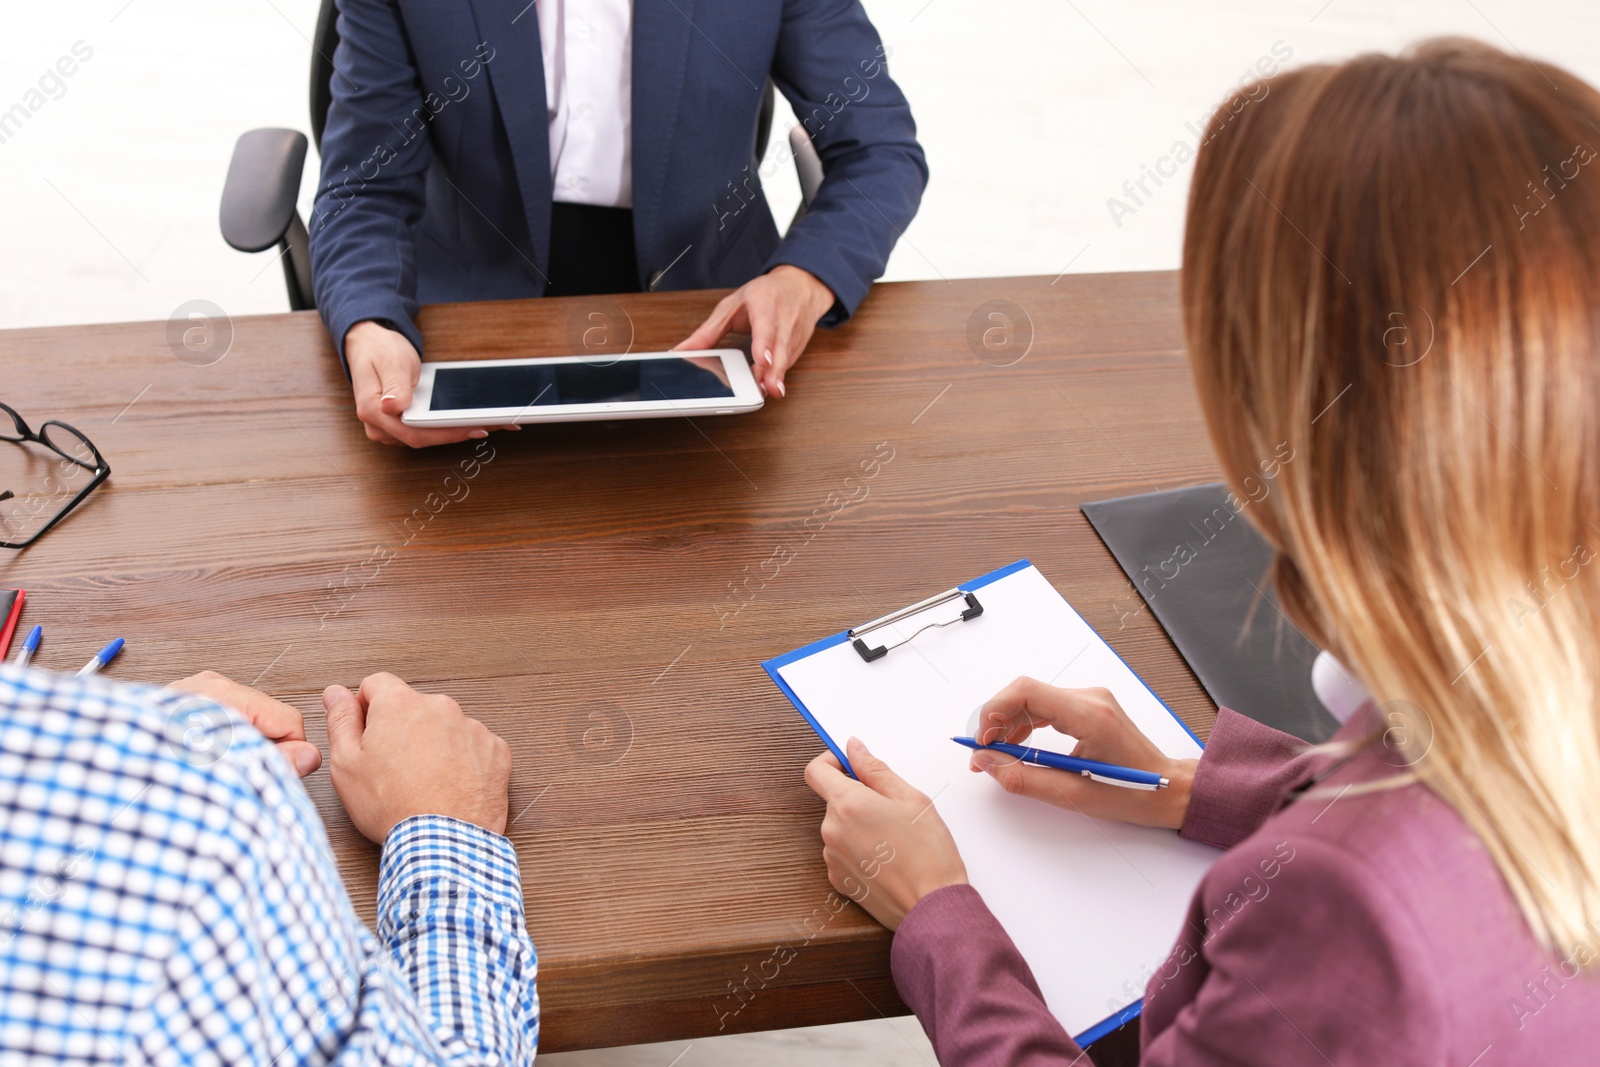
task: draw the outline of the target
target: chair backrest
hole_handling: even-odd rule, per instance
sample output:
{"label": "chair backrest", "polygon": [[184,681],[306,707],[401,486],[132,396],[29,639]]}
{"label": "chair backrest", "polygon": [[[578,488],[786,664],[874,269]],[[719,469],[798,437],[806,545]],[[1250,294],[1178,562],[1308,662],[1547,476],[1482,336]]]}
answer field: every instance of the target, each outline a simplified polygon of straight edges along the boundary
{"label": "chair backrest", "polygon": [[333,57],[339,41],[335,0],[322,0],[314,33],[310,75],[310,115],[313,138],[319,149],[332,97],[332,79],[335,72]]}

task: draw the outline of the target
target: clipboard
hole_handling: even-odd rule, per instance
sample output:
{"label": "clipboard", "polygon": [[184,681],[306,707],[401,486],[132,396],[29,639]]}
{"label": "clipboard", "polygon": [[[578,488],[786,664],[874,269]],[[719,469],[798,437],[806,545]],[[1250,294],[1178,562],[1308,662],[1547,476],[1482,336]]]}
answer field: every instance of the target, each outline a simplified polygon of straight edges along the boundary
{"label": "clipboard", "polygon": [[[1063,687],[1105,686],[1156,745],[1175,758],[1198,758],[1203,746],[1195,736],[1099,636],[1026,558],[908,607],[768,660],[762,666],[848,771],[841,743],[853,734],[934,801],[962,852],[970,879],[1027,960],[1053,1014],[1085,1046],[1139,1015],[1145,983],[1166,958],[1196,886],[1220,851],[1165,831],[1107,822],[1006,793],[989,777],[968,771],[968,752],[949,738],[974,732],[980,705],[1021,674]],[[1028,744],[1068,753],[1073,739],[1042,728]]]}

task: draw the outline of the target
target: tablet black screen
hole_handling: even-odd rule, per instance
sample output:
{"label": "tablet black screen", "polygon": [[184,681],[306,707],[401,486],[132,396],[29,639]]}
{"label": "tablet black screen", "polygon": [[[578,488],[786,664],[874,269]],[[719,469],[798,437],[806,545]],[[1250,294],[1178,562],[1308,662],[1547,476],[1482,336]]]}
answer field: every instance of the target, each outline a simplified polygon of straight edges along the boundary
{"label": "tablet black screen", "polygon": [[[541,407],[564,405],[659,400],[688,401],[734,397],[734,390],[716,373],[687,358],[661,357],[641,360],[623,360],[607,364],[568,363],[459,368],[440,366],[435,372],[430,411],[442,411]],[[703,362],[720,361],[719,357],[698,357]]]}

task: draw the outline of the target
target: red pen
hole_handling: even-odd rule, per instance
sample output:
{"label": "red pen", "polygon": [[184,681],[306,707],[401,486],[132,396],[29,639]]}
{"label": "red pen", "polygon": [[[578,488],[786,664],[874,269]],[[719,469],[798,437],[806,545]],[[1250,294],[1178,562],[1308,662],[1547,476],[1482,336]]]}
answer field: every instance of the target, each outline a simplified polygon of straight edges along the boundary
{"label": "red pen", "polygon": [[7,653],[19,620],[26,594],[24,590],[8,590],[0,590],[0,621],[0,649],[0,661]]}

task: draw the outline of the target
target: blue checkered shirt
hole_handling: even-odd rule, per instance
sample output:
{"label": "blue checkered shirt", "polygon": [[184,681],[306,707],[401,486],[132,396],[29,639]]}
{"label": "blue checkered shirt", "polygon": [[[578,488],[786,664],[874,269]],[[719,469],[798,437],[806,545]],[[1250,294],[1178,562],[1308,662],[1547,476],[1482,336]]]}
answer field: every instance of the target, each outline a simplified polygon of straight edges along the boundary
{"label": "blue checkered shirt", "polygon": [[322,822],[286,759],[237,713],[195,696],[7,668],[0,671],[0,1064],[525,1064],[533,1061],[538,1033],[535,950],[525,930],[517,855],[505,838],[442,816],[415,817],[397,825],[383,845],[375,937],[358,919],[337,872]]}

